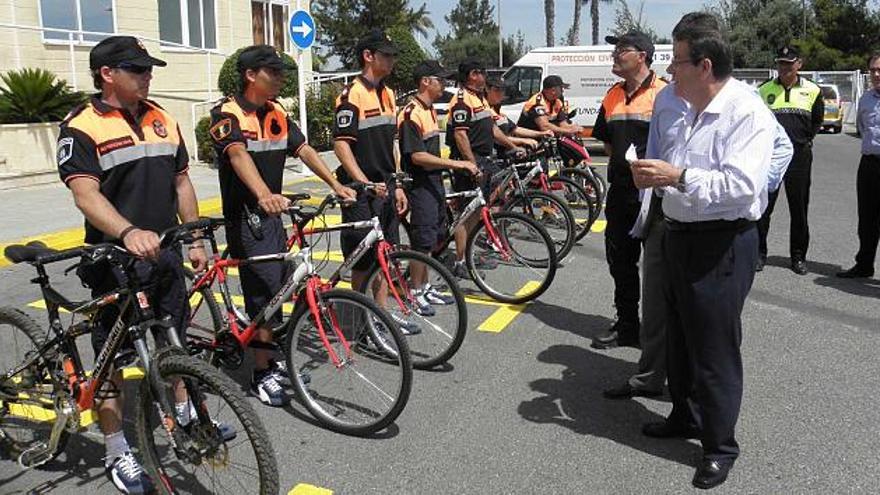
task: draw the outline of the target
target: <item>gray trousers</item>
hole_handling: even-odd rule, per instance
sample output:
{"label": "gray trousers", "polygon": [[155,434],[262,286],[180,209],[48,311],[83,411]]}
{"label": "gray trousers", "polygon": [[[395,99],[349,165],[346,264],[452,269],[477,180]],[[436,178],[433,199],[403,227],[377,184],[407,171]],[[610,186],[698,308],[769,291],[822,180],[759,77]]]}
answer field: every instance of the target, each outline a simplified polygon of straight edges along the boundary
{"label": "gray trousers", "polygon": [[666,278],[662,244],[666,228],[666,223],[663,218],[655,216],[650,223],[644,243],[644,252],[642,282],[642,318],[639,338],[642,350],[637,373],[629,379],[629,385],[635,389],[653,391],[662,391],[666,378],[666,304],[663,289],[663,282]]}

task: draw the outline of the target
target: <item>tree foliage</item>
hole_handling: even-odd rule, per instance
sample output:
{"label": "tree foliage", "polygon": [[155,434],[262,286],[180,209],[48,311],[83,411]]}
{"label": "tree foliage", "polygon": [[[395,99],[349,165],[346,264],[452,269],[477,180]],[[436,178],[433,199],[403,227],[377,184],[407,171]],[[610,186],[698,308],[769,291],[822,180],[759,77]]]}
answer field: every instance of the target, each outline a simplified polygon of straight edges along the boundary
{"label": "tree foliage", "polygon": [[666,44],[670,43],[670,39],[660,37],[656,32],[647,22],[643,14],[645,4],[644,0],[640,2],[636,12],[631,8],[627,0],[618,0],[618,5],[615,12],[615,23],[612,31],[615,36],[619,36],[631,31],[639,31],[650,37],[655,44]]}
{"label": "tree foliage", "polygon": [[426,54],[418,44],[409,30],[401,26],[394,26],[388,30],[387,34],[393,40],[400,50],[393,73],[384,82],[398,93],[416,88],[412,77],[412,72],[416,65],[427,58]]}
{"label": "tree foliage", "polygon": [[[499,30],[495,20],[495,11],[489,0],[459,0],[458,5],[444,17],[452,30],[444,36],[438,35],[433,44],[443,64],[454,69],[465,58],[474,57],[480,59],[489,67],[498,65],[498,42]],[[502,41],[502,55],[504,64],[509,66],[528,51],[523,34],[519,31],[514,35],[510,35]]]}
{"label": "tree foliage", "polygon": [[[218,88],[223,95],[227,96],[237,94],[243,91],[240,74],[237,67],[237,61],[240,54],[246,48],[240,48],[225,60],[218,75]],[[298,93],[297,78],[297,70],[287,71],[287,77],[279,95],[281,97],[296,97]],[[285,53],[280,53],[281,57],[289,64],[296,65],[295,60]]]}
{"label": "tree foliage", "polygon": [[55,74],[47,70],[39,68],[25,68],[18,71],[14,70],[0,76],[3,85],[0,89],[0,123],[31,123],[60,121],[75,107],[88,99],[85,94],[72,91],[66,81],[56,78]]}
{"label": "tree foliage", "polygon": [[353,52],[358,40],[372,29],[381,29],[387,31],[396,26],[405,27],[409,33],[417,32],[427,36],[427,30],[433,27],[426,5],[422,4],[418,9],[410,8],[408,0],[316,0],[310,5],[317,25],[319,42],[329,55],[337,56],[345,67],[354,68],[358,66],[357,54]]}

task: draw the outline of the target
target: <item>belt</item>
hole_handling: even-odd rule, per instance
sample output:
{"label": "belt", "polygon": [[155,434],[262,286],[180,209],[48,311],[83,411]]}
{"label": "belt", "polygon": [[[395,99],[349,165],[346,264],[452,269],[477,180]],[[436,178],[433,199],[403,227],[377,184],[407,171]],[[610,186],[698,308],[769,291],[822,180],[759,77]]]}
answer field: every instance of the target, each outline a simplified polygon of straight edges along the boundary
{"label": "belt", "polygon": [[741,232],[753,226],[756,222],[751,220],[743,219],[739,219],[730,221],[726,220],[719,220],[692,222],[681,222],[664,216],[668,229],[675,232],[698,232],[721,231],[734,231]]}

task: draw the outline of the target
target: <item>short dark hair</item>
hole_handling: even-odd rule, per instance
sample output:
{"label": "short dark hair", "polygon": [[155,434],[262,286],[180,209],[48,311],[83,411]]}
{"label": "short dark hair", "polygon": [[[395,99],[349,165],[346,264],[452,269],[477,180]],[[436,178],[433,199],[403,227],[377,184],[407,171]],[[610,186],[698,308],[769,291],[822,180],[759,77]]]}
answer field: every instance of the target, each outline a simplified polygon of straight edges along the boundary
{"label": "short dark hair", "polygon": [[93,69],[91,72],[93,80],[94,87],[98,90],[103,90],[103,78],[101,74],[100,69]]}
{"label": "short dark hair", "polygon": [[880,51],[872,51],[870,56],[868,60],[868,68],[876,59],[880,58]]}
{"label": "short dark hair", "polygon": [[[732,52],[729,45],[723,38],[719,30],[707,27],[711,22],[705,19],[701,20],[695,15],[690,17],[686,14],[673,30],[673,40],[677,42],[688,42],[691,63],[695,65],[704,59],[709,59],[712,63],[713,76],[717,79],[722,79],[731,75],[733,70],[733,61]],[[696,17],[699,22],[693,22]]]}

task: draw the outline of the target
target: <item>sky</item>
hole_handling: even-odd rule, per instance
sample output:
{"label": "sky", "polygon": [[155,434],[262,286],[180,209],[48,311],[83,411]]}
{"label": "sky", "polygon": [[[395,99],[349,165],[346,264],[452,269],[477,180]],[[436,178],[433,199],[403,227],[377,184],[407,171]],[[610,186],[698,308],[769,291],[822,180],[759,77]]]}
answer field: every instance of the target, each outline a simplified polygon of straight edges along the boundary
{"label": "sky", "polygon": [[[520,29],[525,36],[526,44],[534,47],[545,46],[544,17],[544,2],[540,0],[501,0],[502,32],[504,38]],[[661,36],[670,37],[672,29],[682,15],[688,12],[701,9],[707,3],[711,4],[714,0],[644,0],[643,18]],[[447,33],[450,29],[443,17],[458,4],[458,0],[410,0],[410,5],[416,7],[425,2],[437,32]],[[575,0],[556,0],[555,39],[559,40],[570,28]],[[620,0],[614,0],[612,4],[600,3],[600,39],[609,34],[614,22],[615,12]],[[591,28],[589,13],[589,5],[584,5],[582,10],[581,27],[581,44],[590,44]],[[430,32],[427,40],[421,39],[423,47],[433,52],[431,45],[437,33]],[[627,0],[631,10],[636,12],[642,2],[638,0]],[[496,7],[498,0],[491,0]]]}

